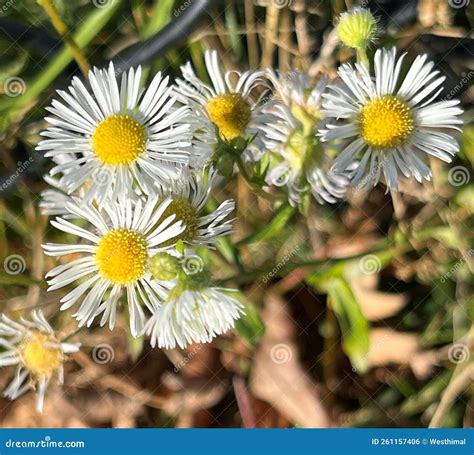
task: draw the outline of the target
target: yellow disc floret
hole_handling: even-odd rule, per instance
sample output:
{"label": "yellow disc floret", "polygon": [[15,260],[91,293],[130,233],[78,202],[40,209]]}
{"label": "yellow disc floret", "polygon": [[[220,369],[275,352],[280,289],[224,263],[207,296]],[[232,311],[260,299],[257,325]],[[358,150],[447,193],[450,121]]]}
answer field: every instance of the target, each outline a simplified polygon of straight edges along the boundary
{"label": "yellow disc floret", "polygon": [[161,222],[168,217],[172,215],[176,216],[173,222],[180,221],[185,225],[185,230],[177,236],[167,241],[164,245],[167,246],[174,244],[180,240],[185,241],[191,241],[195,237],[198,225],[198,215],[192,204],[187,199],[180,197],[175,197],[165,211],[159,222]]}
{"label": "yellow disc floret", "polygon": [[209,100],[205,106],[211,121],[218,127],[220,135],[224,140],[231,140],[240,136],[244,136],[247,127],[251,117],[251,108],[248,102],[238,93],[230,93],[226,94],[218,95]]}
{"label": "yellow disc floret", "polygon": [[106,118],[97,125],[92,137],[92,143],[93,149],[98,158],[105,164],[113,165],[128,164],[132,162],[136,159],[144,152],[147,139],[145,129],[139,122],[127,115],[113,115]]}
{"label": "yellow disc floret", "polygon": [[380,149],[389,149],[398,146],[406,141],[413,131],[414,127],[413,115],[408,105],[394,96],[386,95],[369,101],[362,109],[360,116],[360,122],[361,136],[367,145]]}
{"label": "yellow disc floret", "polygon": [[58,341],[52,335],[38,331],[30,331],[26,336],[19,346],[19,353],[22,361],[25,367],[35,379],[49,379],[60,369],[62,362],[62,352]]}
{"label": "yellow disc floret", "polygon": [[95,259],[101,276],[115,284],[124,285],[136,282],[146,271],[148,259],[148,254],[146,240],[138,233],[128,229],[116,229],[110,231],[100,239],[95,256]]}

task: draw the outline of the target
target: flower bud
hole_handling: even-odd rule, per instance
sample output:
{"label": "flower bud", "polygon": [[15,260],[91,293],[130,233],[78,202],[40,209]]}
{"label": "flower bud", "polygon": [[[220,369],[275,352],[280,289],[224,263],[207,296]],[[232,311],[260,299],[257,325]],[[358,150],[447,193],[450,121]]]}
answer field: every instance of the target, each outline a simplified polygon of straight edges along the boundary
{"label": "flower bud", "polygon": [[162,252],[155,255],[150,259],[150,271],[153,277],[158,280],[167,281],[175,279],[181,271],[181,267],[179,259],[167,253]]}
{"label": "flower bud", "polygon": [[337,34],[342,43],[351,48],[365,50],[374,39],[377,32],[377,22],[375,18],[368,9],[360,8],[353,9],[354,10],[341,14],[337,27]]}

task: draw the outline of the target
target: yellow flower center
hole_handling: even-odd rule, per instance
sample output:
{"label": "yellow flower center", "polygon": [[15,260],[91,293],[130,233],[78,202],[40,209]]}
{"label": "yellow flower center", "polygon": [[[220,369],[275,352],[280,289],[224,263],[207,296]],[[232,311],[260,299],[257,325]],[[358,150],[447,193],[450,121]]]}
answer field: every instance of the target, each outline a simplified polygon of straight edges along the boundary
{"label": "yellow flower center", "polygon": [[124,164],[129,164],[139,157],[144,151],[147,139],[145,129],[139,122],[127,115],[113,115],[106,118],[97,125],[92,137],[92,143],[93,149],[98,158],[105,164],[113,165]]}
{"label": "yellow flower center", "polygon": [[185,230],[180,234],[164,243],[164,246],[169,246],[174,244],[180,240],[185,241],[189,241],[193,240],[196,234],[198,223],[198,215],[195,209],[187,199],[183,198],[174,198],[163,214],[159,222],[159,223],[171,215],[176,215],[174,222],[181,221],[185,226]]}
{"label": "yellow flower center", "polygon": [[238,93],[227,93],[229,94],[218,95],[209,100],[205,106],[211,121],[218,127],[222,139],[227,140],[231,140],[237,137],[244,135],[251,117],[251,108],[248,102]]}
{"label": "yellow flower center", "polygon": [[411,134],[414,128],[414,123],[412,114],[410,108],[403,102],[394,96],[384,95],[369,102],[363,108],[360,115],[360,121],[361,135],[366,144],[373,147],[381,149],[389,149],[397,146],[403,143]]}
{"label": "yellow flower center", "polygon": [[124,285],[136,282],[146,271],[148,259],[148,254],[146,241],[140,234],[128,229],[116,229],[110,231],[100,239],[95,256],[95,259],[101,276],[115,284]]}
{"label": "yellow flower center", "polygon": [[62,361],[62,352],[56,339],[51,335],[38,331],[32,331],[27,334],[25,338],[19,346],[19,354],[24,365],[33,377],[38,378],[43,378],[48,379],[52,377],[54,373],[60,369]]}

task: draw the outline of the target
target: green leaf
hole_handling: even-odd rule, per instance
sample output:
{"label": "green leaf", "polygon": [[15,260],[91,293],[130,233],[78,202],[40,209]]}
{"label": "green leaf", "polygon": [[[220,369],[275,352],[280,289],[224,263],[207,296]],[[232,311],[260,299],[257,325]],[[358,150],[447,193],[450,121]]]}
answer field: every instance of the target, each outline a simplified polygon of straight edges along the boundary
{"label": "green leaf", "polygon": [[274,237],[280,233],[282,229],[286,226],[288,221],[292,217],[295,212],[295,208],[287,204],[283,204],[283,205],[279,207],[274,217],[267,226],[250,236],[237,243],[237,247],[238,246],[244,245],[260,241],[267,240]]}
{"label": "green leaf", "polygon": [[353,366],[358,372],[362,373],[366,372],[368,368],[367,359],[369,348],[369,325],[363,314],[348,282],[342,278],[333,278],[326,283],[326,287],[329,297],[329,302],[339,322],[343,340],[342,344],[344,351],[349,357]]}
{"label": "green leaf", "polygon": [[[0,130],[6,130],[11,123],[18,120],[23,115],[23,111],[26,106],[31,103],[47,89],[51,84],[73,60],[73,55],[68,47],[64,46],[49,62],[35,78],[27,83],[26,90],[24,94],[16,98],[9,115],[0,120]],[[81,50],[84,50],[87,46],[98,34],[122,5],[122,0],[114,0],[99,8],[92,8],[92,12],[82,21],[73,34],[74,40]]]}
{"label": "green leaf", "polygon": [[245,313],[236,323],[235,327],[238,333],[246,342],[252,346],[255,346],[261,339],[265,332],[265,325],[258,312],[254,305],[250,303],[246,303],[244,309]]}
{"label": "green leaf", "polygon": [[155,2],[155,5],[151,16],[141,32],[142,38],[146,39],[151,37],[163,28],[171,19],[174,5],[174,0],[160,0]]}

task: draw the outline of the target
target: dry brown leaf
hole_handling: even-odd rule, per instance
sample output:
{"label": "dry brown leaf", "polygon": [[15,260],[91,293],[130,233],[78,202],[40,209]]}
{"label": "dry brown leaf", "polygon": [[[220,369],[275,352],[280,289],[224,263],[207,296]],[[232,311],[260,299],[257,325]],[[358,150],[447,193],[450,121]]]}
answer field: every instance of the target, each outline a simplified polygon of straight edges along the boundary
{"label": "dry brown leaf", "polygon": [[294,340],[295,329],[285,303],[280,297],[270,293],[267,298],[263,315],[266,325],[266,331],[255,356],[251,378],[250,388],[254,396],[269,403],[292,422],[307,428],[326,427],[330,425],[329,419],[316,390],[316,386],[305,372],[299,361],[299,354],[297,346]]}
{"label": "dry brown leaf", "polygon": [[420,344],[416,335],[409,333],[398,332],[389,328],[374,328],[370,334],[370,347],[368,355],[368,362],[371,367],[384,366],[390,364],[405,364],[410,366],[417,377],[421,378],[425,378],[430,372],[437,359],[436,353],[432,351],[422,351]]}
{"label": "dry brown leaf", "polygon": [[375,290],[378,283],[378,276],[375,272],[374,274],[363,275],[350,282],[352,289],[364,315],[370,321],[381,320],[392,316],[396,314],[406,305],[408,300],[406,294],[387,293]]}

